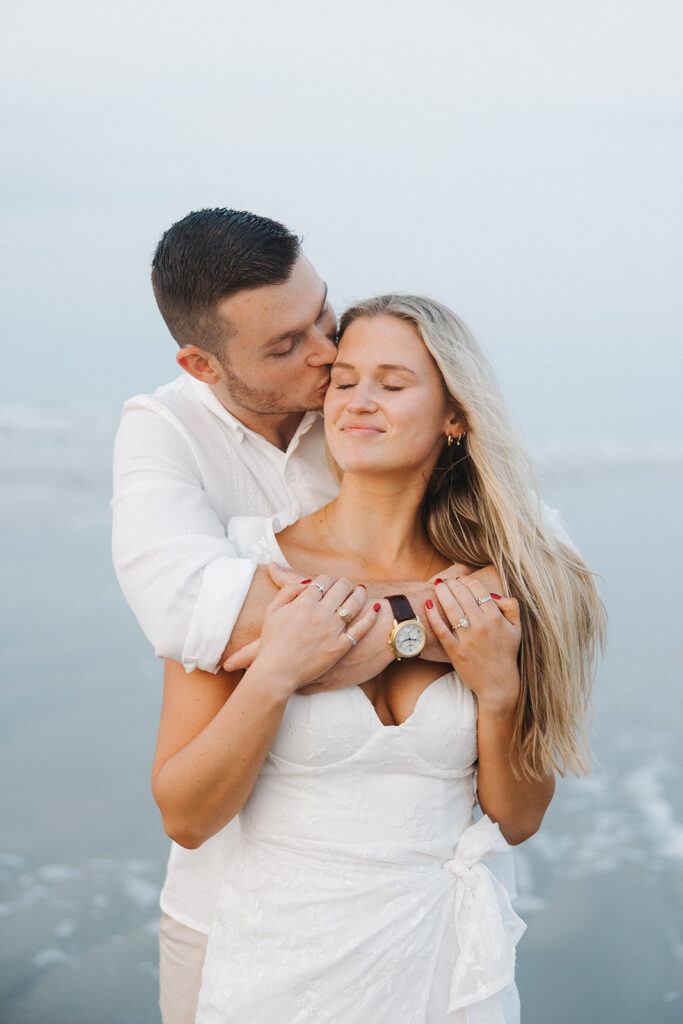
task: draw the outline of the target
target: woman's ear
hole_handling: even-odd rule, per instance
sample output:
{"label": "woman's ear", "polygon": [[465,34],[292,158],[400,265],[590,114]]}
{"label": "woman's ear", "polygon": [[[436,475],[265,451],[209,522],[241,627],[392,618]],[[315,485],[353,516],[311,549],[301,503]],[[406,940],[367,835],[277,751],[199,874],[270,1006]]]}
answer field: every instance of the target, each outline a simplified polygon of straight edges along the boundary
{"label": "woman's ear", "polygon": [[199,380],[211,385],[218,385],[222,378],[215,364],[215,357],[193,345],[188,345],[180,349],[176,356],[176,363],[189,374]]}
{"label": "woman's ear", "polygon": [[460,437],[464,436],[468,432],[469,428],[466,417],[461,410],[451,410],[446,429],[446,434],[452,436],[455,442]]}

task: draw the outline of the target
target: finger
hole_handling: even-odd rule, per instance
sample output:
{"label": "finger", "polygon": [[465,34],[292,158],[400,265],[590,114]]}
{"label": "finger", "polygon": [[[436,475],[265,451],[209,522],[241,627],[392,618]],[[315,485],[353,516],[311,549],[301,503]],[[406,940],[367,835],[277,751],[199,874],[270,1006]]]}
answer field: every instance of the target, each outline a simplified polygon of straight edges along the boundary
{"label": "finger", "polygon": [[508,622],[517,627],[521,627],[521,619],[519,603],[515,598],[499,598],[495,602],[500,611]]}
{"label": "finger", "polygon": [[223,664],[224,670],[230,672],[247,668],[251,665],[259,651],[260,639],[256,639],[232,654]]}
{"label": "finger", "polygon": [[338,607],[346,601],[355,590],[355,584],[345,578],[339,578],[331,585],[324,596],[322,601],[323,607],[334,612]]}
{"label": "finger", "polygon": [[340,643],[346,643],[350,649],[353,645],[343,633],[347,633],[357,642],[365,636],[377,620],[377,615],[381,605],[377,602],[366,607],[360,616],[345,628],[340,638]]}
{"label": "finger", "polygon": [[489,592],[493,592],[503,594],[501,577],[493,564],[489,564],[471,574],[467,574],[470,579],[479,581]]}
{"label": "finger", "polygon": [[268,566],[268,572],[273,583],[280,588],[290,584],[302,583],[300,574],[288,567],[285,567],[275,562],[271,562]]}
{"label": "finger", "polygon": [[447,653],[455,652],[459,644],[457,633],[448,625],[444,621],[432,600],[425,601],[425,613],[429,623],[437,639]]}
{"label": "finger", "polygon": [[[367,591],[363,584],[358,584],[349,596],[335,609],[337,614],[342,622],[349,623],[353,621],[360,613],[364,607],[367,601]],[[346,613],[342,616],[341,612]]]}
{"label": "finger", "polygon": [[271,611],[275,610],[291,602],[306,592],[307,586],[300,583],[284,585],[268,605],[266,610]]}
{"label": "finger", "polygon": [[459,582],[470,592],[482,613],[495,618],[499,613],[497,609],[498,602],[493,598],[491,593],[486,588],[479,579],[470,578]]}
{"label": "finger", "polygon": [[463,619],[467,618],[466,613],[458,599],[454,595],[452,581],[443,581],[436,585],[435,591],[437,598],[447,620],[451,627],[456,627]]}
{"label": "finger", "polygon": [[[450,592],[462,609],[464,616],[468,618],[471,622],[475,621],[480,613],[480,609],[470,589],[470,584],[465,582],[462,578],[458,581],[452,580],[447,580],[444,585]],[[437,595],[440,601],[442,600],[441,593],[441,588],[437,588]]]}
{"label": "finger", "polygon": [[312,603],[320,603],[327,594],[335,582],[336,578],[330,574],[319,574],[310,581],[304,588],[304,595],[306,599]]}

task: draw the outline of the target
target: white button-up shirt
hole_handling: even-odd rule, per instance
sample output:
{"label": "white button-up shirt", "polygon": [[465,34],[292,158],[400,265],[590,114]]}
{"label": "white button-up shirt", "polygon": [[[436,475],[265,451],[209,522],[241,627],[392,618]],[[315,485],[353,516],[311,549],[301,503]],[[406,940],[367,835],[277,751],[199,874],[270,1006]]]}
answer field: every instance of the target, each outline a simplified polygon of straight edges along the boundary
{"label": "white button-up shirt", "polygon": [[215,671],[249,588],[257,564],[252,560],[238,557],[226,537],[228,523],[234,515],[269,516],[279,512],[293,521],[332,500],[339,488],[325,455],[322,416],[315,412],[306,413],[285,452],[245,426],[221,405],[207,385],[183,373],[179,378],[150,395],[138,395],[125,404],[114,450],[113,560],[121,588],[157,655],[181,662],[188,672],[196,668]]}

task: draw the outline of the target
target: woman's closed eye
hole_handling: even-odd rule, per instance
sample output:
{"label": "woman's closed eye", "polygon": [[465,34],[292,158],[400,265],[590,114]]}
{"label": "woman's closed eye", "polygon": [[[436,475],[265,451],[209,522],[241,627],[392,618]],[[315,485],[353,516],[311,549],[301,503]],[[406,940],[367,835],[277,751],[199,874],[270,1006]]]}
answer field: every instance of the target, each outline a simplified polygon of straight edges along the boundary
{"label": "woman's closed eye", "polygon": [[[379,385],[383,390],[394,392],[405,390],[405,385],[391,385],[383,383]],[[334,389],[343,390],[355,387],[357,382],[340,382],[333,384]]]}

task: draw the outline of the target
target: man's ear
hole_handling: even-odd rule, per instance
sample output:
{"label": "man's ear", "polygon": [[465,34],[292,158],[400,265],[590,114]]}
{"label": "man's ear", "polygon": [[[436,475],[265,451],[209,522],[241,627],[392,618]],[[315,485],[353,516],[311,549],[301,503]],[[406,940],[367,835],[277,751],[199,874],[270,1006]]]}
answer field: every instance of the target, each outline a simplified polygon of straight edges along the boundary
{"label": "man's ear", "polygon": [[194,345],[187,345],[180,349],[176,357],[176,362],[182,369],[195,378],[210,385],[218,385],[222,378],[218,362],[215,357]]}

